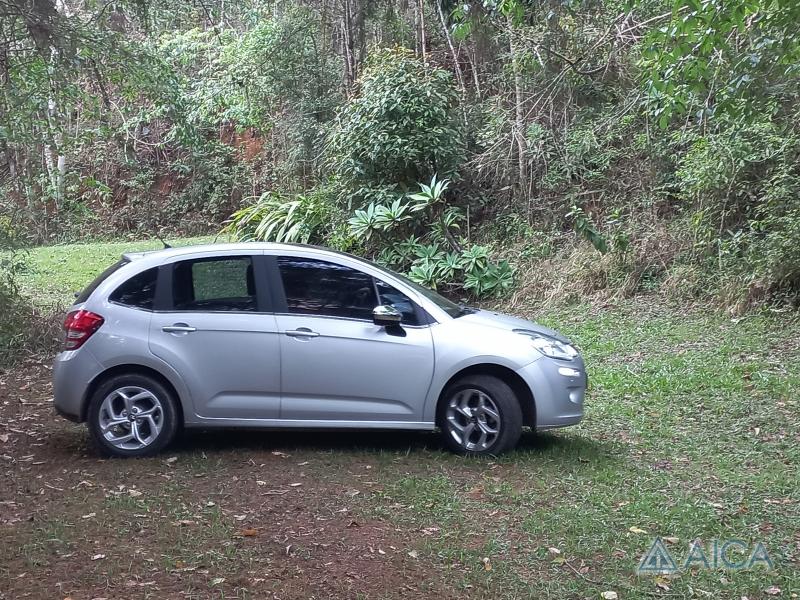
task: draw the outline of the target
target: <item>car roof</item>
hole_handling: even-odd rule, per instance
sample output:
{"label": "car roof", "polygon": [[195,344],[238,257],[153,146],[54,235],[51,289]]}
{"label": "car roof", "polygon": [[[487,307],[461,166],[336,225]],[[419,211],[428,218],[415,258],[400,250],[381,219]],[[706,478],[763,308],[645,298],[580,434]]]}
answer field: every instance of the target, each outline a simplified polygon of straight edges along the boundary
{"label": "car roof", "polygon": [[296,250],[308,250],[333,255],[344,256],[357,260],[363,260],[356,256],[320,246],[295,243],[253,242],[236,242],[234,243],[214,243],[180,246],[148,251],[128,252],[123,254],[124,258],[132,261],[143,258],[164,259],[185,255],[203,253],[214,254],[235,251],[251,252],[255,250],[289,251]]}

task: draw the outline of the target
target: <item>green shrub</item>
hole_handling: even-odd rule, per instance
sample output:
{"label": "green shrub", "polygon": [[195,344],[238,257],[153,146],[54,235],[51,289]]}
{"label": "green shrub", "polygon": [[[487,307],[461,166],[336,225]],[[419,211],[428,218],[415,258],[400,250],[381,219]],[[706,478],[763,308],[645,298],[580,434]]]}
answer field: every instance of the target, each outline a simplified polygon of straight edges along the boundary
{"label": "green shrub", "polygon": [[359,83],[359,94],[341,109],[330,137],[329,156],[332,170],[346,183],[347,199],[353,207],[362,208],[372,201],[383,202],[389,198],[376,198],[372,192],[377,189],[400,193],[437,173],[448,178],[454,176],[463,159],[463,148],[456,110],[458,98],[451,73],[443,69],[427,67],[407,49],[380,50],[371,55]]}

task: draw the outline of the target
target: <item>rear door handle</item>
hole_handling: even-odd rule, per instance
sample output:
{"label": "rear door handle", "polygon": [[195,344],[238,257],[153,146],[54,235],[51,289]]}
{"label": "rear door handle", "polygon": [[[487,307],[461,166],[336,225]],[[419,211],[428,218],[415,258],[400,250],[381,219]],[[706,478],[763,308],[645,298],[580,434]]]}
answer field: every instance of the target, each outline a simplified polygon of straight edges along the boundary
{"label": "rear door handle", "polygon": [[195,332],[196,328],[183,323],[177,323],[170,326],[163,326],[161,331],[168,333],[186,333]]}
{"label": "rear door handle", "polygon": [[291,337],[299,337],[308,338],[319,337],[320,334],[307,328],[299,328],[295,330],[286,331],[285,334]]}

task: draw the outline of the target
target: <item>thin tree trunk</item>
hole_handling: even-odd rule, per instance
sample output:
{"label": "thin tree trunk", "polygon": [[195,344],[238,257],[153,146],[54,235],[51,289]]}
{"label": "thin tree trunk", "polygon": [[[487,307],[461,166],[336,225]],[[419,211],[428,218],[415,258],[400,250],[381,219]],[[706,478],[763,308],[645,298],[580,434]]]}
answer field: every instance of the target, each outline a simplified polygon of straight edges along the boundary
{"label": "thin tree trunk", "polygon": [[523,90],[523,84],[515,37],[515,30],[511,16],[509,14],[508,21],[509,49],[511,55],[512,69],[514,75],[515,117],[512,129],[513,139],[512,143],[515,147],[517,162],[517,190],[520,194],[527,211],[531,208],[528,206],[529,192],[527,170],[527,153],[525,133],[525,116],[523,106],[524,97]]}
{"label": "thin tree trunk", "polygon": [[481,87],[480,80],[478,72],[478,68],[477,53],[473,46],[472,52],[467,51],[467,56],[470,63],[473,77],[475,92],[475,98],[480,100],[481,96]]}
{"label": "thin tree trunk", "polygon": [[423,63],[427,67],[426,39],[425,24],[424,5],[423,0],[417,0],[417,4],[419,12],[420,28],[421,52]]}
{"label": "thin tree trunk", "polygon": [[465,128],[468,124],[466,109],[466,88],[461,68],[459,63],[458,54],[454,46],[444,15],[441,4],[441,0],[437,0],[436,5],[438,14],[444,35],[451,53],[461,98],[461,110]]}
{"label": "thin tree trunk", "polygon": [[343,24],[343,42],[345,58],[346,71],[345,92],[349,97],[355,81],[355,59],[353,51],[354,44],[353,39],[353,24],[350,0],[343,0],[344,9]]}

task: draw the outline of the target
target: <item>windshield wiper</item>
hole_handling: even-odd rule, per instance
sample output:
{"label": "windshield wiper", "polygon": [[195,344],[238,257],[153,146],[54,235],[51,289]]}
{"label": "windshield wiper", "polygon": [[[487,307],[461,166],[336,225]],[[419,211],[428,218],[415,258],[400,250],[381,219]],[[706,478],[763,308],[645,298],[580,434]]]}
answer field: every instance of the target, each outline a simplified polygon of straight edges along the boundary
{"label": "windshield wiper", "polygon": [[466,304],[461,303],[457,305],[460,311],[459,317],[468,314],[473,314],[479,311],[480,309],[466,305]]}

